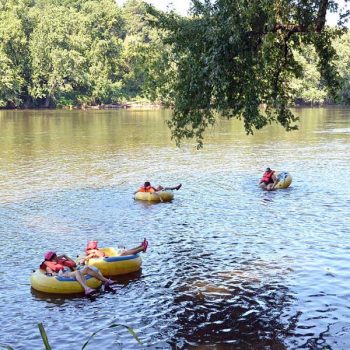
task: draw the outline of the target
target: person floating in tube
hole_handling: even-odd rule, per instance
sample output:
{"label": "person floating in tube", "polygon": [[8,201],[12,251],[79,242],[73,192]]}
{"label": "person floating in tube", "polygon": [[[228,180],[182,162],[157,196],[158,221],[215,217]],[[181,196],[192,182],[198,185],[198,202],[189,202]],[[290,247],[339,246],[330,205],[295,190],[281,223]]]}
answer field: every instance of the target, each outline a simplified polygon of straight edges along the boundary
{"label": "person floating in tube", "polygon": [[[85,264],[89,259],[96,258],[109,257],[99,248],[98,247],[98,241],[94,240],[88,242],[85,251],[85,257],[80,260],[80,264]],[[119,252],[119,256],[135,255],[136,254],[140,252],[146,253],[148,246],[148,242],[145,237],[142,243],[138,246],[134,248],[128,249],[123,249]]]}
{"label": "person floating in tube", "polygon": [[90,275],[103,282],[106,287],[116,282],[113,281],[113,280],[105,278],[100,272],[95,270],[88,266],[78,269],[76,263],[70,258],[66,255],[62,255],[58,256],[55,251],[49,251],[45,253],[44,258],[45,259],[40,266],[40,270],[41,269],[45,271],[47,275],[52,276],[60,276],[64,277],[73,278],[82,286],[85,292],[85,295],[89,295],[95,291],[91,288],[86,284],[86,275]]}
{"label": "person floating in tube", "polygon": [[265,190],[270,191],[274,190],[277,183],[278,183],[278,179],[276,175],[275,176],[275,171],[268,167],[267,167],[262,177],[259,181],[259,187]]}
{"label": "person floating in tube", "polygon": [[138,190],[133,193],[135,194],[138,192],[156,192],[164,190],[164,191],[169,190],[179,190],[182,186],[182,184],[172,187],[165,187],[161,186],[153,187],[149,181],[146,181]]}

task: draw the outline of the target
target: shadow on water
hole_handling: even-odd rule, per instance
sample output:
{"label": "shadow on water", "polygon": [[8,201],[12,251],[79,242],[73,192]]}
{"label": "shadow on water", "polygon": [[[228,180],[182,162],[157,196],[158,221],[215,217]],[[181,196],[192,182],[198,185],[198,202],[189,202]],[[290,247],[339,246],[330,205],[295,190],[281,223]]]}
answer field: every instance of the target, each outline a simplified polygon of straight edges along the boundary
{"label": "shadow on water", "polygon": [[116,283],[116,285],[124,287],[126,287],[133,284],[133,283],[138,281],[141,279],[142,275],[142,269],[139,269],[141,270],[135,272],[123,275],[115,276],[111,277]]}
{"label": "shadow on water", "polygon": [[[163,286],[173,293],[173,299],[168,316],[176,324],[169,345],[174,349],[214,349],[218,350],[231,349],[286,349],[285,340],[289,332],[294,329],[296,323],[292,320],[285,320],[283,316],[290,305],[294,303],[295,297],[287,285],[287,279],[292,270],[278,260],[264,259],[248,256],[244,259],[237,257],[234,246],[222,247],[222,251],[205,249],[200,245],[194,245],[188,254],[181,250],[173,251],[173,261],[182,262],[169,266],[173,276],[172,283]],[[226,260],[225,266],[217,262]]]}
{"label": "shadow on water", "polygon": [[134,203],[142,208],[146,208],[145,209],[153,207],[159,205],[169,205],[173,203],[173,199],[172,201],[162,202],[154,202],[150,201],[138,200],[134,199]]}
{"label": "shadow on water", "polygon": [[277,198],[283,197],[287,197],[292,194],[295,189],[291,186],[285,189],[281,189],[273,191],[262,191],[261,198],[261,202],[263,205],[267,205],[275,201],[277,195]]}
{"label": "shadow on water", "polygon": [[[282,339],[289,332],[281,318],[284,308],[289,305],[292,301],[288,288],[278,284],[265,284],[257,285],[252,281],[243,282],[234,286],[228,287],[222,286],[222,281],[218,280],[216,284],[200,281],[187,283],[192,287],[178,290],[178,295],[174,300],[174,304],[178,306],[182,311],[177,314],[177,324],[178,328],[170,343],[173,349],[214,349],[220,350],[227,349],[260,349],[265,347],[271,349],[286,349]],[[292,327],[291,322],[287,327]]]}
{"label": "shadow on water", "polygon": [[31,293],[35,301],[44,301],[55,305],[60,306],[64,305],[67,301],[74,300],[93,300],[86,297],[83,293],[69,294],[54,294],[41,292],[31,288]]}

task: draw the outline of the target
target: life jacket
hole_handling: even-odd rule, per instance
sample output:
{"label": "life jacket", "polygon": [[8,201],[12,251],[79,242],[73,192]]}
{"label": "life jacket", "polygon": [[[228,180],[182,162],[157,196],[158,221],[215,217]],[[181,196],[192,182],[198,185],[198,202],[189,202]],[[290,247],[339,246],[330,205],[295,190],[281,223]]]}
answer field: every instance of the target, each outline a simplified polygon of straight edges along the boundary
{"label": "life jacket", "polygon": [[98,241],[89,241],[86,248],[85,252],[86,256],[91,255],[95,258],[100,258],[105,256],[104,252],[103,252],[97,247]]}
{"label": "life jacket", "polygon": [[151,186],[146,186],[148,187],[143,186],[142,185],[138,191],[141,192],[155,192],[155,189]]}
{"label": "life jacket", "polygon": [[44,261],[40,266],[41,269],[46,270],[47,267],[51,269],[53,272],[57,273],[61,270],[63,270],[67,267],[73,270],[76,266],[75,262],[63,259],[58,259],[58,261]]}
{"label": "life jacket", "polygon": [[275,171],[271,170],[270,172],[266,172],[264,173],[262,179],[261,177],[261,182],[265,182],[269,183],[274,181],[272,179],[272,175],[273,175]]}

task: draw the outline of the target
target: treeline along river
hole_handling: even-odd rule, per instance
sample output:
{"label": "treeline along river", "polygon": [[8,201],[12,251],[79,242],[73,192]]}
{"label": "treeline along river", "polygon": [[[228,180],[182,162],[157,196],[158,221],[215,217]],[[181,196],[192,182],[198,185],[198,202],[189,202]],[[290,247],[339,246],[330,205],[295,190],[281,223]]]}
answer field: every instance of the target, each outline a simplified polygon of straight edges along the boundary
{"label": "treeline along river", "polygon": [[[350,228],[350,109],[300,109],[295,111],[300,117],[299,131],[288,133],[274,125],[247,137],[239,121],[223,121],[206,134],[205,149],[197,151],[191,143],[177,149],[164,122],[171,115],[166,111],[0,111],[0,237],[1,343],[11,345],[17,350],[43,348],[37,324],[43,322],[53,350],[79,349],[93,331],[117,322],[132,326],[147,349],[195,348],[238,349],[276,349],[321,348],[348,349],[350,345],[350,294],[349,290]],[[82,297],[57,297],[31,291],[29,279],[32,270],[38,267],[46,250],[53,249],[74,257],[82,251],[88,239],[97,239],[101,246],[135,246],[145,237],[150,241],[148,252],[144,254],[142,271],[134,275],[116,278],[116,294],[102,293],[92,302]],[[183,184],[172,203],[150,205],[134,201],[131,194],[146,180],[163,185]],[[134,349],[140,347],[125,329],[112,329],[100,333],[87,347]],[[290,172],[294,179],[289,189],[263,193],[256,184],[266,166]]]}

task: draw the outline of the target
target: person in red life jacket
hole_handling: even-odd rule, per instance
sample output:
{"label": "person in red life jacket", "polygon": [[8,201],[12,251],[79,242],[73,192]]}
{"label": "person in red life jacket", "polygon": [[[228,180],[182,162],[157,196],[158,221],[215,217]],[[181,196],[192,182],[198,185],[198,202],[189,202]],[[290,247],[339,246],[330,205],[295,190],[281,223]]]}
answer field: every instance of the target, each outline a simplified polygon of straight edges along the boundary
{"label": "person in red life jacket", "polygon": [[[98,247],[98,241],[89,241],[85,250],[86,257],[80,260],[80,263],[83,264],[90,259],[95,258],[99,258],[106,257],[105,253],[100,249]],[[141,244],[137,247],[130,249],[124,249],[120,251],[119,256],[134,255],[140,252],[144,252],[145,253],[148,247],[148,242],[145,238]]]}
{"label": "person in red life jacket", "polygon": [[259,182],[259,185],[262,189],[270,191],[273,190],[278,181],[278,179],[275,174],[275,171],[267,167],[262,177]]}
{"label": "person in red life jacket", "polygon": [[40,267],[43,270],[49,275],[54,276],[58,275],[63,277],[74,278],[81,284],[84,289],[86,295],[90,294],[95,290],[87,286],[85,276],[90,275],[103,282],[106,287],[114,283],[114,281],[106,278],[98,271],[96,271],[88,266],[85,266],[81,269],[76,269],[76,263],[72,259],[65,255],[57,256],[56,252],[52,251],[47,251],[44,256],[44,260]]}
{"label": "person in red life jacket", "polygon": [[133,193],[135,194],[138,192],[155,192],[165,190],[179,190],[182,186],[182,184],[172,187],[165,187],[161,186],[153,187],[150,182],[146,181],[138,190]]}

